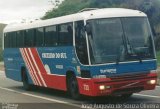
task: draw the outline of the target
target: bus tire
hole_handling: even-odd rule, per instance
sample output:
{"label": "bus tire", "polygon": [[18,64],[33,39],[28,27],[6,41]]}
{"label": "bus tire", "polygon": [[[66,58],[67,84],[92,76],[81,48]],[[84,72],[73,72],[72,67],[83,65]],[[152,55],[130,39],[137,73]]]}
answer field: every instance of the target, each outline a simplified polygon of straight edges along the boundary
{"label": "bus tire", "polygon": [[23,88],[28,91],[32,89],[32,87],[29,83],[28,81],[28,77],[25,70],[22,70],[22,76]]}
{"label": "bus tire", "polygon": [[76,100],[80,99],[80,95],[79,91],[78,84],[76,77],[74,74],[70,74],[72,75],[68,76],[67,80],[69,80],[67,82],[68,92],[71,97]]}

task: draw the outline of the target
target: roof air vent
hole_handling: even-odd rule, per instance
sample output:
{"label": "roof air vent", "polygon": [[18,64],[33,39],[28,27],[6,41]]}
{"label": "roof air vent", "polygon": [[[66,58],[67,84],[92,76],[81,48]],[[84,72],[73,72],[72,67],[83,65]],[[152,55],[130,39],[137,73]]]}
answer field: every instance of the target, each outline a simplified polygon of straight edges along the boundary
{"label": "roof air vent", "polygon": [[81,10],[77,13],[80,13],[85,11],[96,10],[100,8],[85,8]]}

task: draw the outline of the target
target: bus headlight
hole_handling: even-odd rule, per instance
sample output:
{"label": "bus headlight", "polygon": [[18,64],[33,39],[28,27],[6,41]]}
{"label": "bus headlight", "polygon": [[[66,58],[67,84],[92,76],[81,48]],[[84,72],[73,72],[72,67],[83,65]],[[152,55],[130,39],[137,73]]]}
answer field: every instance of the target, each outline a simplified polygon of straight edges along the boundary
{"label": "bus headlight", "polygon": [[105,85],[100,85],[99,88],[101,90],[105,90]]}
{"label": "bus headlight", "polygon": [[147,83],[152,85],[155,84],[156,84],[156,80],[149,80]]}
{"label": "bus headlight", "polygon": [[99,91],[100,90],[110,89],[112,87],[110,86],[100,85],[99,87]]}

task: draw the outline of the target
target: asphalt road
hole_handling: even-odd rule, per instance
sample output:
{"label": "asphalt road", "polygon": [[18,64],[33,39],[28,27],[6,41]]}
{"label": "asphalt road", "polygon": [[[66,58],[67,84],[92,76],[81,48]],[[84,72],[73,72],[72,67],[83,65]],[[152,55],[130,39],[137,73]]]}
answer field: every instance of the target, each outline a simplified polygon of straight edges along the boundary
{"label": "asphalt road", "polygon": [[[17,82],[6,78],[4,72],[0,70],[0,109],[73,109],[86,108],[84,109],[96,108],[100,109],[101,108],[105,109],[118,108],[116,109],[125,108],[123,109],[131,108],[135,109],[134,108],[140,109],[139,108],[134,106],[141,106],[141,108],[149,109],[147,108],[150,107],[157,109],[160,109],[160,86],[157,86],[155,90],[150,91],[146,91],[139,93],[134,94],[130,99],[124,100],[118,98],[108,97],[95,98],[87,97],[82,97],[82,99],[78,101],[76,101],[67,96],[66,92],[49,89],[43,88],[39,88],[36,90],[31,91],[27,91],[23,90],[21,82]],[[154,108],[153,106],[154,103]]]}

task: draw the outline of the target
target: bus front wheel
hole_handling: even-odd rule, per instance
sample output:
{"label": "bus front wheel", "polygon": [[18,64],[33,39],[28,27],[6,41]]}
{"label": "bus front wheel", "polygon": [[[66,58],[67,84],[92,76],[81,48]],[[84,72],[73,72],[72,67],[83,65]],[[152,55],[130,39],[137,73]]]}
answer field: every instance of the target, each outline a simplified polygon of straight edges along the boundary
{"label": "bus front wheel", "polygon": [[68,81],[67,85],[68,83],[68,88],[69,94],[72,98],[78,100],[80,97],[79,88],[78,87],[78,83],[75,75],[70,75],[68,78]]}

